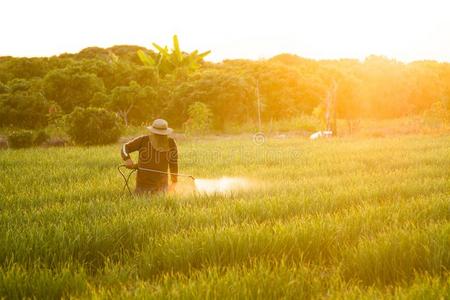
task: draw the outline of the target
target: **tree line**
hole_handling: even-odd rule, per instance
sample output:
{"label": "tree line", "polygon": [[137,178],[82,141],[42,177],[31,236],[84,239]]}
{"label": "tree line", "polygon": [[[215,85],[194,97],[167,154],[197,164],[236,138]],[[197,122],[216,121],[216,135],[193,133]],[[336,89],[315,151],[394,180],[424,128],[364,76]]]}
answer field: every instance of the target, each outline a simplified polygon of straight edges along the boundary
{"label": "tree line", "polygon": [[125,124],[139,125],[160,117],[168,119],[174,127],[180,127],[189,122],[189,111],[193,111],[199,102],[208,107],[214,129],[222,131],[227,125],[256,121],[257,114],[256,94],[260,95],[262,120],[266,122],[293,117],[303,114],[325,115],[327,97],[331,94],[334,99],[337,118],[351,120],[365,118],[393,118],[421,114],[434,107],[438,106],[446,111],[450,111],[450,64],[433,61],[418,61],[407,64],[380,56],[369,56],[363,61],[349,59],[331,60],[312,60],[289,54],[281,54],[266,60],[225,60],[219,63],[205,61],[208,52],[183,52],[175,36],[172,47],[162,47],[155,44],[155,51],[142,47],[125,45],[106,48],[91,47],[74,54],[63,54],[58,56],[33,58],[0,57],[0,126],[35,129],[44,127],[60,117],[71,113],[77,107],[96,107],[106,109],[117,114]]}

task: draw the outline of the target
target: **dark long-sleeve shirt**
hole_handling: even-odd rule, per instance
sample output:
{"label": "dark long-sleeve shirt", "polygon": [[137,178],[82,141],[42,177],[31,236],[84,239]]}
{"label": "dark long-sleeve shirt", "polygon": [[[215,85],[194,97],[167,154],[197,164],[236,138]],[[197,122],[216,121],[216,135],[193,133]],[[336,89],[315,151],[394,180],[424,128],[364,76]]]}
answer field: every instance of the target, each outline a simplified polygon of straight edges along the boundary
{"label": "dark long-sleeve shirt", "polygon": [[[121,155],[123,160],[130,158],[129,154],[136,151],[139,151],[138,167],[142,168],[155,170],[163,172],[178,173],[178,155],[177,146],[174,140],[169,137],[168,140],[169,147],[168,151],[158,151],[152,146],[150,137],[146,135],[135,138],[122,146]],[[136,187],[136,191],[140,192],[144,191],[155,192],[166,190],[168,185],[168,175],[160,173],[137,170]],[[177,182],[177,176],[171,173],[171,182]]]}

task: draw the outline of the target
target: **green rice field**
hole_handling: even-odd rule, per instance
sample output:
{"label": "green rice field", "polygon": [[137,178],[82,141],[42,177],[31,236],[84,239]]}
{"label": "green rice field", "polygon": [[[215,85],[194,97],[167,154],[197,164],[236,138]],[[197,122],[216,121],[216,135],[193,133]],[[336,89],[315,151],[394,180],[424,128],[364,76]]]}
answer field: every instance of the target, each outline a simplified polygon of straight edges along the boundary
{"label": "green rice field", "polygon": [[211,299],[450,299],[450,136],[413,135],[381,138],[341,138],[313,141],[298,137],[278,139],[270,138],[259,146],[246,136],[179,141],[180,172],[190,174],[201,180],[227,178],[238,183],[218,191],[192,193],[193,183],[188,179],[180,179],[178,193],[148,197],[131,197],[123,189],[123,181],[116,168],[120,162],[120,145],[93,147],[39,148],[0,151],[0,299],[38,298]]}

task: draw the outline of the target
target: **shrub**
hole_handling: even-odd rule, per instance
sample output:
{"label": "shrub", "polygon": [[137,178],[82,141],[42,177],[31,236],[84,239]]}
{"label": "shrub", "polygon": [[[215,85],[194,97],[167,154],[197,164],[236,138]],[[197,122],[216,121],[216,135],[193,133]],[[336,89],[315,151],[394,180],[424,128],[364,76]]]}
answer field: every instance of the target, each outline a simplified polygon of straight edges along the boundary
{"label": "shrub", "polygon": [[22,130],[20,131],[16,131],[11,133],[8,137],[8,141],[9,147],[16,149],[21,148],[27,148],[32,146],[33,144],[33,132],[29,130]]}
{"label": "shrub", "polygon": [[47,141],[50,137],[44,130],[40,130],[35,133],[34,139],[33,141],[34,145],[41,145]]}
{"label": "shrub", "polygon": [[38,93],[17,92],[10,94],[4,94],[0,95],[0,126],[12,126],[20,128],[32,129],[46,126],[48,122],[48,117],[50,102]]}
{"label": "shrub", "polygon": [[207,133],[211,129],[212,123],[212,117],[213,115],[209,107],[205,104],[201,102],[195,102],[188,107],[188,111],[189,119],[184,123],[185,129],[186,134],[203,134]]}
{"label": "shrub", "polygon": [[67,116],[65,121],[67,133],[75,143],[83,145],[99,145],[113,143],[117,141],[121,134],[122,128],[121,121],[115,114],[101,108],[92,108],[94,107],[83,108],[77,107],[72,113]]}

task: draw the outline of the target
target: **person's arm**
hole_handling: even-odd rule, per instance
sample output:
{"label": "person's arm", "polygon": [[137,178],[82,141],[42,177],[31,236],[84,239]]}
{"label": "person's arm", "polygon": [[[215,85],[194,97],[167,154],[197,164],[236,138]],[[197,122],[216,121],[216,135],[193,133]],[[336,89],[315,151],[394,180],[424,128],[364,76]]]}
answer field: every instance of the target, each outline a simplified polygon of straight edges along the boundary
{"label": "person's arm", "polygon": [[177,180],[177,175],[174,175],[177,174],[178,172],[178,152],[176,143],[173,139],[169,139],[169,145],[170,147],[168,160],[170,173],[176,173],[171,175],[171,182],[176,184]]}
{"label": "person's arm", "polygon": [[134,166],[134,162],[132,160],[130,156],[130,152],[131,153],[138,150],[141,146],[142,141],[143,137],[138,137],[122,145],[121,150],[121,156],[122,158],[125,162],[126,167],[131,168]]}

